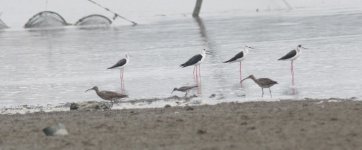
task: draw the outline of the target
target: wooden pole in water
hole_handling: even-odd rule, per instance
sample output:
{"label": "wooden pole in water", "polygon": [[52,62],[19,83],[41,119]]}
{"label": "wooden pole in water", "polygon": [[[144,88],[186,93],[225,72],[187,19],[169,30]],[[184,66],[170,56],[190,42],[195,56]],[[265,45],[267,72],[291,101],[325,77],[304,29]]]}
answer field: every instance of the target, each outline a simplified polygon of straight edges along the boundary
{"label": "wooden pole in water", "polygon": [[194,17],[199,17],[199,14],[201,9],[202,1],[204,0],[197,0],[196,3],[193,13],[192,17],[193,16]]}

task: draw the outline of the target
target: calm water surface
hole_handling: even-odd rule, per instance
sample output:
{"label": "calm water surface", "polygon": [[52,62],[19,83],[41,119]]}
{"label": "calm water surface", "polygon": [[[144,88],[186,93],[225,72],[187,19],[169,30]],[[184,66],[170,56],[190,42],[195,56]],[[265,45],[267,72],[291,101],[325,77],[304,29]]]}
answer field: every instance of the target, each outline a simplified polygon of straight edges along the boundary
{"label": "calm water surface", "polygon": [[[216,98],[211,100],[220,102],[231,99],[241,101],[255,100],[260,97],[261,89],[249,79],[240,88],[239,79],[239,64],[225,64],[221,63],[239,52],[245,44],[258,48],[251,51],[243,64],[243,77],[253,73],[256,77],[267,77],[280,82],[272,88],[274,98],[321,98],[338,97],[342,98],[353,97],[361,98],[362,80],[361,75],[362,57],[362,12],[350,12],[319,15],[303,15],[293,14],[277,15],[257,14],[249,16],[230,16],[206,17],[201,20],[186,17],[173,20],[166,20],[150,24],[139,25],[135,27],[121,26],[104,29],[87,29],[69,28],[54,30],[34,30],[4,31],[0,32],[0,77],[1,81],[0,106],[7,106],[28,104],[41,105],[90,100],[100,100],[94,92],[84,93],[86,89],[96,85],[102,90],[120,91],[119,70],[107,70],[106,68],[114,64],[127,53],[132,57],[125,73],[125,86],[131,99],[158,97],[168,97],[174,87],[194,84],[192,73],[193,67],[181,68],[178,66],[205,47],[211,52],[201,66],[202,86],[202,98],[207,101],[210,94],[216,94]],[[290,62],[282,62],[276,60],[299,44],[309,48],[303,51],[302,56],[295,62],[296,94],[292,93],[290,70]]]}

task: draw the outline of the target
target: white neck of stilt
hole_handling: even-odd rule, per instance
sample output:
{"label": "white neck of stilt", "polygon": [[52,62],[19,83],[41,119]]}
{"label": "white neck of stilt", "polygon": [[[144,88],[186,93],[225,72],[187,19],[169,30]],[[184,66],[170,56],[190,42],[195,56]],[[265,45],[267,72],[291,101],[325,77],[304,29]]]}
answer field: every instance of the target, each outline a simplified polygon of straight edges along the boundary
{"label": "white neck of stilt", "polygon": [[201,54],[203,57],[206,55],[206,51],[204,50],[203,51],[202,49]]}
{"label": "white neck of stilt", "polygon": [[126,64],[128,64],[130,60],[130,58],[126,53],[125,57],[126,61]]}
{"label": "white neck of stilt", "polygon": [[300,47],[297,47],[296,50],[297,52],[301,52],[301,51]]}
{"label": "white neck of stilt", "polygon": [[248,47],[244,47],[244,55],[248,54],[249,52],[249,48]]}

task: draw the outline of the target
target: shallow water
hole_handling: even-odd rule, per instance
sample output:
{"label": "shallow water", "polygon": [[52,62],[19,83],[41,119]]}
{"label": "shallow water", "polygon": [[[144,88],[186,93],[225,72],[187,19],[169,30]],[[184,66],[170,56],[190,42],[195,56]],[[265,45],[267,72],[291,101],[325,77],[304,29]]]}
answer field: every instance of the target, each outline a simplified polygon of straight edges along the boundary
{"label": "shallow water", "polygon": [[[88,29],[68,28],[53,30],[21,30],[0,32],[0,61],[1,65],[0,70],[1,87],[0,96],[0,106],[22,105],[24,104],[41,105],[90,100],[100,100],[94,92],[84,93],[86,89],[96,85],[102,90],[120,91],[119,70],[107,70],[106,68],[114,64],[128,52],[131,59],[125,71],[125,84],[127,92],[131,98],[169,97],[173,88],[178,86],[194,84],[192,73],[192,67],[180,68],[179,65],[204,48],[208,49],[211,53],[201,66],[202,86],[202,97],[206,102],[211,94],[215,94],[218,102],[231,99],[240,101],[257,100],[261,94],[260,88],[250,80],[245,81],[241,89],[239,82],[239,64],[225,64],[221,63],[236,54],[246,44],[258,49],[251,50],[243,64],[243,78],[252,73],[257,77],[268,77],[280,83],[272,88],[274,98],[305,98],[354,97],[361,98],[362,79],[358,76],[362,73],[361,47],[362,33],[362,12],[358,11],[347,11],[349,12],[307,15],[300,15],[300,12],[287,12],[279,14],[256,13],[248,16],[230,15],[211,16],[198,20],[187,17],[165,20],[148,24],[142,24],[134,27],[126,26],[118,26],[100,29]],[[296,92],[293,95],[291,84],[290,63],[276,60],[299,44],[310,49],[303,50],[302,56],[295,62]],[[265,97],[269,99],[269,94],[266,89]]]}

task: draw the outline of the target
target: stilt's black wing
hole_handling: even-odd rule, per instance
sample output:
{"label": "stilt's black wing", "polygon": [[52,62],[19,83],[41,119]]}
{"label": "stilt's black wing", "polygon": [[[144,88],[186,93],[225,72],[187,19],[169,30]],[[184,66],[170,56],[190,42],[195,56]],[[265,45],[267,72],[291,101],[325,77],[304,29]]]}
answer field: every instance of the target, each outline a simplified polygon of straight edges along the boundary
{"label": "stilt's black wing", "polygon": [[126,59],[122,59],[120,60],[114,65],[106,69],[111,69],[123,66],[124,65],[125,65],[127,60]]}
{"label": "stilt's black wing", "polygon": [[295,56],[296,56],[297,53],[296,50],[292,50],[284,56],[277,60],[284,60],[289,59]]}
{"label": "stilt's black wing", "polygon": [[197,63],[201,60],[203,56],[200,54],[194,56],[184,63],[179,66],[184,67],[185,67],[193,65]]}
{"label": "stilt's black wing", "polygon": [[244,57],[244,52],[242,51],[240,52],[233,57],[229,60],[228,60],[223,63],[227,63],[232,62],[240,58]]}

